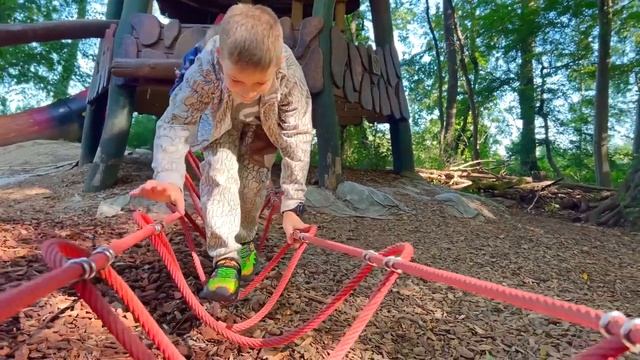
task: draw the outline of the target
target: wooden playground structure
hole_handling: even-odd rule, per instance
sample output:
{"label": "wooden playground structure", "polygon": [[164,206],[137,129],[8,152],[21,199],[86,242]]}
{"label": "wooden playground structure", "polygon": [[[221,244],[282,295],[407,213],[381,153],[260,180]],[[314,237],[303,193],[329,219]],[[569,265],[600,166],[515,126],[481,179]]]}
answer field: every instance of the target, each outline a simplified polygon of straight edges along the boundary
{"label": "wooden playground structure", "polygon": [[[180,67],[182,56],[203,38],[207,30],[235,2],[223,0],[212,3],[204,0],[178,1],[159,0],[160,11],[171,20],[164,24],[151,14],[151,0],[109,0],[105,20],[79,20],[24,24],[0,25],[0,47],[32,42],[96,37],[101,39],[93,77],[86,96],[87,105],[83,123],[81,164],[92,164],[85,182],[85,191],[100,191],[115,184],[125,150],[133,112],[161,116],[167,106],[169,90],[175,80],[175,71]],[[318,154],[318,178],[321,186],[334,190],[341,178],[340,129],[350,125],[360,125],[365,117],[369,122],[389,123],[395,172],[402,173],[414,171],[409,109],[403,84],[400,62],[393,40],[393,31],[388,0],[370,0],[376,46],[353,43],[349,28],[345,28],[345,16],[360,8],[359,0],[291,0],[271,0],[258,3],[271,7],[280,19],[286,45],[292,49],[302,68],[313,98],[313,121],[317,136]]]}

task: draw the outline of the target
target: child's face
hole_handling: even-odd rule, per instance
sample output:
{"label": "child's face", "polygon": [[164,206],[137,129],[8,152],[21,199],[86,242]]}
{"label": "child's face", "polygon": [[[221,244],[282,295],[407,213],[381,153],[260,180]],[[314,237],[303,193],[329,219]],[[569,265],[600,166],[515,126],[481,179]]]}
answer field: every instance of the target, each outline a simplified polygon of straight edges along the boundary
{"label": "child's face", "polygon": [[223,70],[224,81],[235,100],[245,103],[249,103],[254,101],[260,96],[266,93],[271,87],[277,69],[275,66],[268,70],[259,70],[234,64],[228,60],[224,56],[219,59]]}

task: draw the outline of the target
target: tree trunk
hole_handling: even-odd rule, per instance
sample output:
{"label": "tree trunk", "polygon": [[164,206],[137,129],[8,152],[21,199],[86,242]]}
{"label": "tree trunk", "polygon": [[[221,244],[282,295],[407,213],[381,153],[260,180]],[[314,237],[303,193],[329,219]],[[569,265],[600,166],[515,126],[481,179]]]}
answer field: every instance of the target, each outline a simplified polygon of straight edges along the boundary
{"label": "tree trunk", "polygon": [[531,15],[534,13],[534,0],[521,0],[521,13],[519,35],[520,58],[519,71],[519,81],[518,94],[521,118],[523,122],[520,143],[520,162],[522,173],[529,174],[539,170],[537,162],[536,151],[535,124],[535,95],[533,65],[535,35],[535,24],[531,23],[537,19]]}
{"label": "tree trunk", "polygon": [[429,0],[425,0],[426,6],[426,13],[428,26],[434,43],[435,52],[437,69],[437,78],[438,84],[437,101],[438,115],[440,126],[440,134],[444,133],[444,114],[443,91],[443,86],[444,82],[442,68],[442,61],[441,57],[439,44],[433,26],[431,19],[430,14]]}
{"label": "tree trunk", "polygon": [[441,151],[446,161],[451,160],[455,129],[455,122],[458,82],[457,57],[454,30],[454,24],[452,0],[443,0],[443,7],[444,28],[445,40],[445,45],[447,57],[448,79],[447,84],[446,114],[444,128],[441,138]]}
{"label": "tree trunk", "polygon": [[[55,85],[53,93],[53,98],[57,100],[68,96],[68,90],[76,68],[78,56],[79,40],[74,40],[66,49],[62,63],[60,75]],[[79,0],[77,3],[77,20],[82,20],[86,18],[87,8],[87,0]]]}
{"label": "tree trunk", "polygon": [[598,43],[598,59],[596,81],[595,104],[594,139],[594,154],[596,177],[597,185],[609,187],[611,184],[611,177],[608,158],[608,122],[609,100],[609,76],[612,14],[611,13],[611,0],[598,0],[598,20],[599,24]]}
{"label": "tree trunk", "polygon": [[[473,67],[473,79],[472,88],[477,90],[477,83],[479,79],[479,62],[476,54],[477,46],[477,40],[476,7],[474,7],[472,15],[472,20],[470,42],[470,60]],[[480,105],[476,102],[476,116],[472,128],[472,141],[473,159],[480,159],[479,146],[479,132],[480,110]]]}
{"label": "tree trunk", "polygon": [[587,219],[592,224],[608,226],[625,225],[633,231],[640,231],[640,157],[636,156],[634,161],[626,178],[617,195],[610,198],[602,203],[595,209],[588,214]]}
{"label": "tree trunk", "polygon": [[635,127],[633,143],[633,156],[640,156],[640,73],[636,73],[636,79],[637,95],[636,114]]}
{"label": "tree trunk", "polygon": [[452,13],[454,29],[460,51],[460,65],[465,81],[465,87],[468,97],[470,114],[472,119],[473,129],[474,128],[472,146],[473,144],[472,155],[472,160],[479,160],[479,154],[477,146],[477,130],[479,122],[478,113],[475,97],[475,91],[468,70],[466,62],[466,52],[462,35],[458,26],[454,8],[452,7]]}
{"label": "tree trunk", "polygon": [[457,133],[456,140],[454,143],[454,154],[458,154],[460,157],[464,157],[464,154],[468,147],[469,142],[466,135],[468,126],[468,120],[470,112],[470,108],[471,107],[467,106],[463,108],[462,114],[462,122],[459,130]]}
{"label": "tree trunk", "polygon": [[551,140],[549,136],[549,114],[546,110],[545,90],[546,82],[546,75],[544,72],[545,67],[544,64],[541,64],[540,71],[541,83],[540,88],[539,103],[538,108],[536,112],[543,120],[545,137],[544,140],[545,149],[547,160],[550,166],[553,170],[556,178],[561,178],[562,174],[555,161],[553,157],[552,150],[552,144]]}

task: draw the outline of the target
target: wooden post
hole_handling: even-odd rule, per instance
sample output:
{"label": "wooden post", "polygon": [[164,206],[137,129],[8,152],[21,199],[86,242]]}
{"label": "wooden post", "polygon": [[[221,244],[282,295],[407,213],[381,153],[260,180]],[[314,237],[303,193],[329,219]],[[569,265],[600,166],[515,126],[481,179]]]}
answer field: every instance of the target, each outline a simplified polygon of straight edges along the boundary
{"label": "wooden post", "polygon": [[[391,116],[387,118],[390,125],[390,130],[394,170],[396,173],[413,173],[415,169],[412,146],[411,132],[409,120],[396,120]],[[370,0],[373,26],[376,47],[382,48],[386,45],[394,46],[393,31],[389,0]]]}
{"label": "wooden post", "polygon": [[292,3],[292,13],[291,17],[292,23],[294,29],[299,29],[303,18],[303,8],[304,4],[303,0],[293,0]]}
{"label": "wooden post", "polygon": [[[104,123],[107,103],[107,94],[104,94],[96,99],[93,103],[87,105],[83,127],[81,149],[81,153],[79,162],[81,166],[93,162],[99,143]],[[123,0],[108,0],[105,17],[108,20],[118,20],[121,16],[123,4]],[[95,64],[97,70],[98,64],[98,59]],[[99,55],[102,49],[101,45],[98,53]]]}
{"label": "wooden post", "polygon": [[346,4],[346,0],[337,0],[336,4],[335,13],[335,25],[340,31],[344,33],[345,27]]}
{"label": "wooden post", "polygon": [[[86,178],[84,188],[85,192],[93,192],[100,191],[112,186],[116,182],[119,169],[125,151],[128,138],[133,110],[133,102],[134,88],[124,85],[121,78],[112,77],[109,85],[106,118],[99,146],[93,163]],[[149,8],[149,0],[125,0],[123,6],[119,24],[115,34],[114,43],[114,58],[122,57],[124,36],[132,33],[131,16],[136,13],[145,13]]]}
{"label": "wooden post", "polygon": [[323,76],[325,82],[324,89],[313,97],[313,114],[314,126],[317,130],[318,152],[318,176],[320,186],[334,191],[341,180],[342,172],[341,164],[340,127],[338,121],[332,81],[331,66],[331,33],[334,11],[334,0],[314,0],[312,15],[324,18],[324,25],[319,37],[319,43],[323,58]]}

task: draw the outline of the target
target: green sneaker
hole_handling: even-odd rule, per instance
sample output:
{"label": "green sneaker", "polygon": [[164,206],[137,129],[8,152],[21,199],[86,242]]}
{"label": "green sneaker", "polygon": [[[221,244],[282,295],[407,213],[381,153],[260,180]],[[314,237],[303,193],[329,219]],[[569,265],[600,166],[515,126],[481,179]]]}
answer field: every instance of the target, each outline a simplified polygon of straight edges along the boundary
{"label": "green sneaker", "polygon": [[199,297],[206,299],[212,300],[216,302],[228,304],[236,301],[238,296],[240,272],[240,266],[235,259],[226,258],[218,261],[215,266],[214,272],[201,292]]}
{"label": "green sneaker", "polygon": [[255,271],[257,259],[257,252],[255,248],[254,242],[253,241],[242,245],[239,251],[241,274],[241,281],[245,282],[252,280]]}

